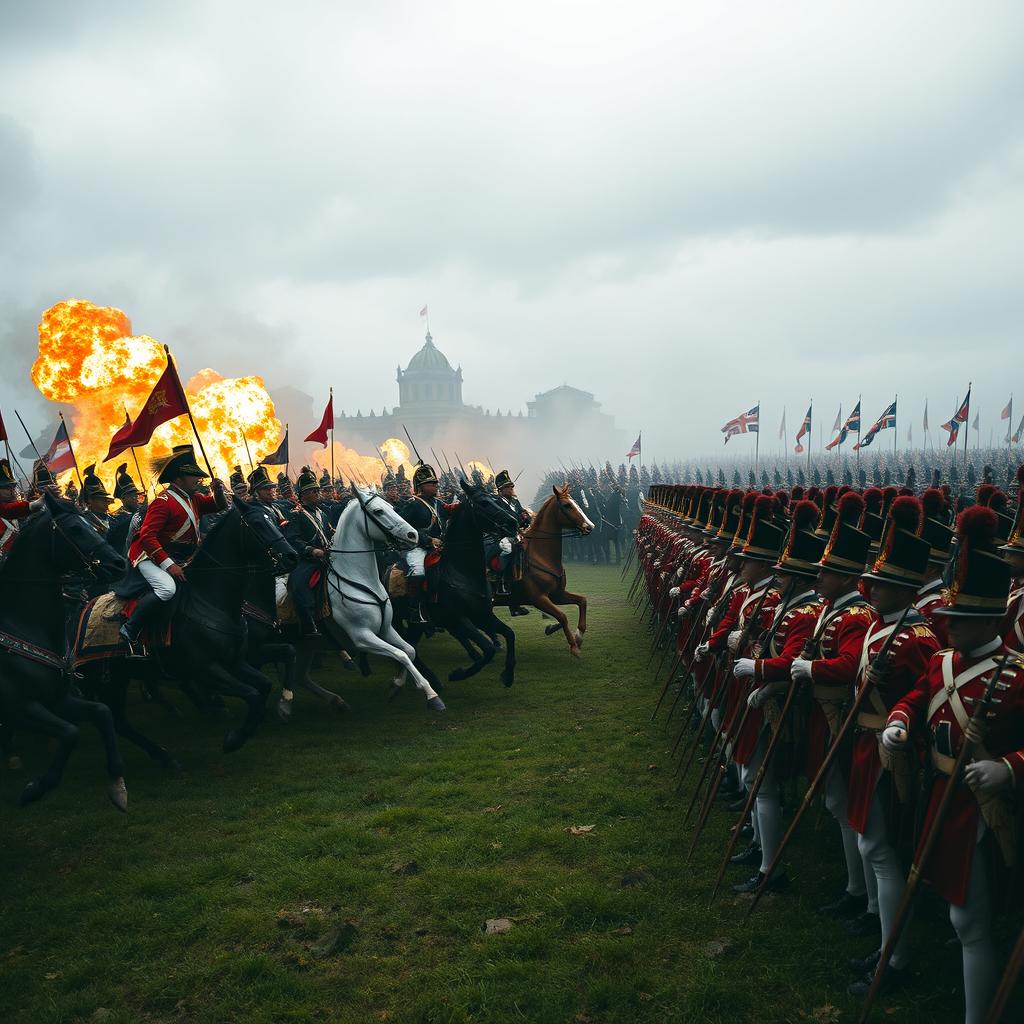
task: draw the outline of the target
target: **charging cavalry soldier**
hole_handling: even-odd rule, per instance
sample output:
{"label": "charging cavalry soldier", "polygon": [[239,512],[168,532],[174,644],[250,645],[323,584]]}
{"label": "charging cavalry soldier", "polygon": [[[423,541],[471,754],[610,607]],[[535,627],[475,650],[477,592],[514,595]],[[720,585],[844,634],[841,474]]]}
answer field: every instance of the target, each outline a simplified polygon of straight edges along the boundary
{"label": "charging cavalry soldier", "polygon": [[317,624],[318,612],[323,603],[326,586],[327,553],[331,546],[331,528],[320,508],[320,486],[315,473],[305,465],[296,480],[300,504],[289,513],[285,534],[299,556],[299,562],[289,575],[288,584],[305,636],[319,636]]}
{"label": "charging cavalry soldier", "polygon": [[40,461],[34,465],[32,481],[33,487],[39,493],[45,491],[57,498],[62,498],[61,489],[56,479],[50,471],[48,466],[44,462]]}
{"label": "charging cavalry soldier", "polygon": [[[921,679],[890,711],[882,741],[888,750],[904,752],[910,733],[924,733],[928,738],[932,766],[919,851],[936,825],[936,813],[967,735],[978,745],[961,779],[956,780],[952,800],[923,876],[949,904],[950,920],[961,943],[967,1024],[983,1024],[998,978],[992,930],[995,894],[991,868],[991,846],[997,847],[1007,865],[1015,865],[1017,834],[1013,794],[1024,782],[1024,661],[1006,646],[1000,634],[1011,580],[1010,565],[991,550],[997,529],[996,512],[977,505],[962,512],[958,521],[958,547],[947,601],[935,614],[947,618],[951,647],[933,654]],[[981,703],[994,673],[999,673],[990,705]],[[970,720],[977,710],[982,724]]]}
{"label": "charging cavalry soldier", "polygon": [[0,459],[0,558],[8,552],[16,537],[20,521],[43,506],[44,499],[40,496],[30,501],[19,500],[17,483],[7,459]]}
{"label": "charging cavalry soldier", "polygon": [[[133,535],[132,524],[134,518],[142,509],[143,495],[128,472],[127,462],[117,466],[115,474],[114,497],[120,501],[121,507],[110,519],[110,526],[107,538],[108,544],[121,554],[126,554],[129,538]],[[138,520],[141,524],[141,515]]]}
{"label": "charging cavalry soldier", "polygon": [[232,470],[229,480],[232,495],[246,498],[248,493],[247,489],[246,480],[240,465],[235,465]]}
{"label": "charging cavalry soldier", "polygon": [[1018,468],[1017,475],[1018,488],[1016,517],[1006,543],[999,547],[1010,567],[1012,578],[1007,611],[1002,630],[1005,642],[1011,649],[1024,654],[1024,466]]}
{"label": "charging cavalry soldier", "polygon": [[418,532],[418,541],[416,546],[406,553],[407,575],[411,609],[415,622],[428,623],[423,606],[426,590],[426,571],[425,562],[428,552],[440,549],[445,517],[444,508],[438,497],[438,479],[432,466],[421,462],[413,472],[413,495],[398,508],[398,512],[406,522]]}
{"label": "charging cavalry soldier", "polygon": [[276,500],[276,486],[264,466],[259,465],[247,476],[248,493],[253,500],[266,507],[268,512],[273,512],[274,519],[280,527],[284,528],[287,521],[281,513]]}
{"label": "charging cavalry soldier", "polygon": [[[522,504],[515,492],[515,485],[508,470],[503,468],[494,479],[498,500],[516,516],[521,531],[528,527],[534,514]],[[521,545],[518,534],[498,538],[497,546],[499,564],[498,593],[504,595],[509,594],[508,578]],[[514,616],[528,614],[528,610],[519,606],[510,607],[510,613]]]}
{"label": "charging cavalry soldier", "polygon": [[175,447],[169,457],[154,461],[158,482],[168,486],[148,505],[138,532],[129,544],[128,559],[135,570],[117,590],[120,597],[138,597],[131,616],[121,627],[120,634],[134,651],[143,627],[152,622],[162,606],[173,598],[179,584],[185,580],[184,564],[194,552],[199,540],[199,524],[202,516],[227,508],[227,503],[223,483],[215,478],[212,483],[212,495],[199,493],[200,484],[209,476],[199,467],[191,444]]}
{"label": "charging cavalry soldier", "polygon": [[95,473],[95,465],[90,465],[84,470],[82,490],[81,494],[84,506],[86,519],[100,535],[106,538],[111,528],[112,522],[109,512],[109,506],[115,502],[115,498],[110,495],[102,481]]}
{"label": "charging cavalry soldier", "polygon": [[[914,771],[912,760],[905,752],[894,752],[881,746],[880,739],[892,707],[917,685],[939,643],[922,615],[912,606],[926,577],[931,545],[918,535],[923,514],[919,500],[907,495],[894,498],[880,539],[878,555],[872,567],[862,578],[869,584],[869,600],[876,614],[865,635],[855,683],[856,692],[870,688],[858,716],[848,791],[848,820],[856,832],[865,872],[873,872],[876,882],[883,946],[888,939],[903,895],[905,876],[893,837],[896,832],[894,823],[911,796]],[[894,991],[907,982],[906,934],[895,947],[883,980],[882,991]],[[850,986],[850,994],[867,995],[881,950],[849,965],[861,977]]]}

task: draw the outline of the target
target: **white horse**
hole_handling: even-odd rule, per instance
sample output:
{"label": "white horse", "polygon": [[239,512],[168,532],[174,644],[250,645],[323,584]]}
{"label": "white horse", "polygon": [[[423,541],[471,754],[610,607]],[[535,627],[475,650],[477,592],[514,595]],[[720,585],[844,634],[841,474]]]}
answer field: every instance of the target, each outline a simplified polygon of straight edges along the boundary
{"label": "white horse", "polygon": [[407,550],[415,546],[419,535],[374,488],[363,488],[352,484],[353,498],[342,512],[333,536],[328,573],[328,584],[333,620],[360,652],[384,656],[398,663],[400,670],[393,680],[393,693],[402,686],[409,675],[427,699],[427,706],[436,711],[446,711],[445,705],[428,681],[413,663],[417,651],[394,630],[392,623],[392,608],[387,591],[379,576],[375,555],[375,544],[384,543]]}

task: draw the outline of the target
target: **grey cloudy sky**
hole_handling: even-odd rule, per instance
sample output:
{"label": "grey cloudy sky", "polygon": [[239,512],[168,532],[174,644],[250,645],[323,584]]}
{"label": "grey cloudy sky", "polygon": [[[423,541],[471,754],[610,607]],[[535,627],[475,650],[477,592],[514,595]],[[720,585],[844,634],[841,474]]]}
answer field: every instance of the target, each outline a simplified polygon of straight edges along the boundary
{"label": "grey cloudy sky", "polygon": [[421,305],[429,302],[435,342],[465,370],[467,401],[516,410],[535,392],[565,382],[593,391],[629,435],[643,427],[647,451],[664,457],[720,451],[720,424],[761,398],[766,448],[773,449],[784,402],[792,436],[811,396],[825,426],[862,391],[869,423],[897,390],[916,430],[927,393],[933,427],[949,415],[971,378],[986,435],[1012,388],[1024,413],[1021,349],[1024,336],[1024,6],[1017,2],[698,3],[482,2],[95,3],[41,1],[0,10],[0,345],[5,356],[1,400],[25,402],[39,312],[72,295],[126,310],[136,330],[169,343],[186,373],[208,364],[224,374],[253,373],[318,394],[333,382],[338,411],[395,404],[394,372],[422,343]]}

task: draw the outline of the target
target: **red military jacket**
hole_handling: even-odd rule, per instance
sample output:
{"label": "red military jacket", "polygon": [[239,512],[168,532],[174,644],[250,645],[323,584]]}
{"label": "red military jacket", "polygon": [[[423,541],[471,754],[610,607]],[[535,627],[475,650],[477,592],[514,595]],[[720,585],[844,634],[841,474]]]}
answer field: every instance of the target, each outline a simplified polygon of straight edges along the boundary
{"label": "red military jacket", "polygon": [[1009,595],[1008,608],[1004,624],[1003,636],[1004,642],[1011,650],[1024,653],[1024,584],[1014,588]]}
{"label": "red military jacket", "polygon": [[[1006,648],[998,638],[969,654],[945,649],[933,655],[917,685],[892,707],[887,723],[915,731],[927,728],[930,738],[934,771],[922,837],[927,834],[947,784],[952,765],[964,742],[964,729]],[[945,900],[962,906],[966,900],[972,859],[977,842],[979,803],[973,792],[962,780],[958,785],[926,875]],[[1011,770],[1014,789],[1024,781],[1024,659],[1013,658],[1003,671],[991,710],[985,726],[982,747],[975,760],[1001,760]]]}
{"label": "red military jacket", "polygon": [[13,543],[18,531],[17,521],[27,517],[31,512],[28,501],[0,502],[0,554],[6,553]]}
{"label": "red military jacket", "polygon": [[[922,617],[912,611],[890,646],[887,670],[879,686],[873,687],[857,717],[858,732],[855,739],[848,788],[848,821],[859,834],[865,830],[872,801],[882,770],[878,747],[879,735],[886,725],[890,709],[919,683],[932,656],[939,648],[937,639]],[[868,669],[892,633],[901,613],[897,612],[881,617],[873,612],[873,620],[865,633],[856,674],[856,689],[858,694],[865,684]]]}
{"label": "red military jacket", "polygon": [[177,560],[167,552],[167,545],[195,548],[199,540],[199,521],[202,516],[218,511],[219,506],[213,496],[201,494],[188,495],[171,484],[149,503],[140,528],[130,544],[128,554],[129,561],[134,565],[147,558],[164,570]]}

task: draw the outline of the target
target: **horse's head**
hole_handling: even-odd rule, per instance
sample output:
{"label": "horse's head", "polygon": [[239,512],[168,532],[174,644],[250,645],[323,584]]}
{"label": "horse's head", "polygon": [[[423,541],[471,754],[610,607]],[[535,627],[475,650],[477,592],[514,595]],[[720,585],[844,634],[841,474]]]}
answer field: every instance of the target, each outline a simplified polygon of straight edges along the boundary
{"label": "horse's head", "polygon": [[485,487],[462,479],[461,484],[462,489],[475,512],[483,521],[484,532],[510,536],[517,532],[520,525],[517,517],[511,509],[493,493],[487,491]]}
{"label": "horse's head", "polygon": [[261,503],[234,496],[233,507],[238,512],[242,526],[243,544],[247,543],[246,538],[251,539],[252,545],[262,553],[269,554],[278,568],[289,572],[298,564],[298,555],[280,528],[276,511]]}
{"label": "horse's head", "polygon": [[127,565],[125,558],[109,545],[72,502],[43,491],[45,508],[51,517],[54,536],[53,550],[56,567],[64,571],[76,572],[84,569],[91,573],[101,582],[110,583],[120,579],[126,571]]}
{"label": "horse's head", "polygon": [[575,500],[571,497],[569,483],[561,487],[553,486],[552,490],[555,498],[555,521],[559,526],[574,529],[584,536],[590,535],[594,528],[594,524],[582,510]]}
{"label": "horse's head", "polygon": [[353,482],[351,492],[357,501],[363,517],[367,535],[371,541],[378,542],[404,550],[410,550],[417,545],[418,534],[373,487],[361,487]]}

